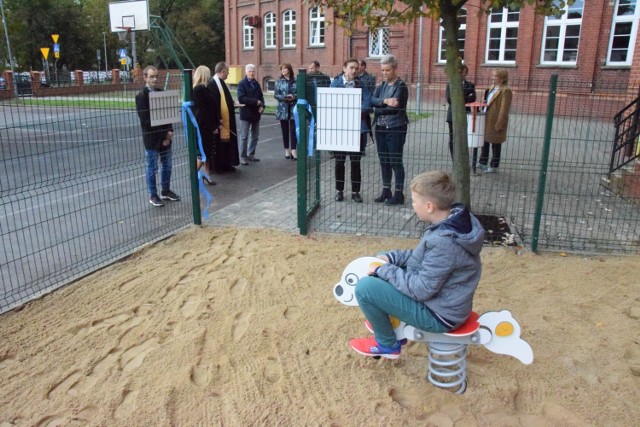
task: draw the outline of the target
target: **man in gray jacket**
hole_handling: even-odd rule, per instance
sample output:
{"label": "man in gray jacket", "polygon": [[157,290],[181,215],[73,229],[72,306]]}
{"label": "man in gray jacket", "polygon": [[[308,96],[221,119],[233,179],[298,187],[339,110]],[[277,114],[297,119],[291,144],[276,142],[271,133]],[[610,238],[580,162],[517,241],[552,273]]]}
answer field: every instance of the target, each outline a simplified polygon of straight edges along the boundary
{"label": "man in gray jacket", "polygon": [[484,231],[479,221],[461,204],[454,204],[456,189],[450,174],[440,171],[420,173],[411,183],[411,194],[412,204],[418,218],[430,224],[417,247],[412,250],[396,250],[377,256],[386,263],[371,270],[368,277],[362,278],[356,285],[355,294],[360,307],[375,335],[351,340],[350,345],[356,352],[369,357],[379,356],[395,360],[400,357],[401,343],[397,340],[389,316],[394,317],[421,330],[438,333],[451,331],[463,324],[471,313],[474,293],[481,277],[481,264],[480,253],[484,240]]}

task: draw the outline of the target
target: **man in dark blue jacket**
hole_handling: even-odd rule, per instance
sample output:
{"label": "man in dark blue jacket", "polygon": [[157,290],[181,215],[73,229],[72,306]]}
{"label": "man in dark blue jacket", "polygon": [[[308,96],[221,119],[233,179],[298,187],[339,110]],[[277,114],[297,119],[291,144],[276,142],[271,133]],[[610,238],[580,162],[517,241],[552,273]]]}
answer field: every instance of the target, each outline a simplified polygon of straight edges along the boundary
{"label": "man in dark blue jacket", "polygon": [[260,160],[255,157],[255,153],[259,137],[259,123],[264,107],[264,97],[260,85],[256,79],[256,67],[252,64],[248,64],[245,68],[246,77],[239,82],[237,89],[238,102],[241,104],[240,113],[240,127],[239,131],[241,144],[240,149],[241,165],[248,165],[249,161],[256,162]]}

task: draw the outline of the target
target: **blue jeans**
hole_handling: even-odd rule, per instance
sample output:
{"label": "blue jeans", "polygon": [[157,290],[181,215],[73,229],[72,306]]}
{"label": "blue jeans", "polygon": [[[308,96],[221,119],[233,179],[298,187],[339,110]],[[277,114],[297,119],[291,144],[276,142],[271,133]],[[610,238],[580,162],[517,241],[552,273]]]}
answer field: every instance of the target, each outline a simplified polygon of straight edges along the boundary
{"label": "blue jeans", "polygon": [[395,347],[397,339],[388,316],[393,316],[408,324],[424,331],[437,333],[446,332],[447,328],[439,322],[425,305],[400,292],[389,283],[377,277],[368,276],[359,280],[356,286],[355,293],[358,303],[363,313],[371,325],[377,342],[386,347]]}
{"label": "blue jeans", "polygon": [[161,190],[170,190],[170,183],[172,167],[172,150],[170,149],[160,152],[156,150],[145,149],[146,167],[146,180],[148,191],[150,196],[157,195],[156,175],[158,170],[158,158],[160,159],[161,167],[160,176]]}
{"label": "blue jeans", "polygon": [[405,173],[403,162],[403,150],[406,138],[407,128],[406,124],[399,127],[389,128],[383,128],[376,126],[376,144],[381,167],[381,171],[383,187],[387,188],[391,188],[392,175],[395,175],[395,190],[402,191],[404,187]]}
{"label": "blue jeans", "polygon": [[241,159],[246,159],[254,156],[258,144],[259,134],[259,121],[252,122],[243,120],[240,120],[239,137],[240,135],[240,155]]}

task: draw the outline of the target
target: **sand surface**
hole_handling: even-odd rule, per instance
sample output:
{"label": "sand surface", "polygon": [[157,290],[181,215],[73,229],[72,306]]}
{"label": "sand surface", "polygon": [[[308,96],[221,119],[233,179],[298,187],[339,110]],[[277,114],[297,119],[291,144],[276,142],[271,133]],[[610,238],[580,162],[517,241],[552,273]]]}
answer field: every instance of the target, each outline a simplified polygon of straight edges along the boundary
{"label": "sand surface", "polygon": [[482,255],[484,268],[474,307],[478,313],[509,308],[522,327],[522,336],[533,348],[535,361],[527,367],[512,357],[494,354],[482,346],[469,346],[468,389],[462,396],[435,387],[425,380],[427,346],[410,342],[399,361],[363,358],[347,346],[350,338],[367,335],[359,308],[340,305],[331,293],[348,261],[386,249],[414,247],[416,240],[317,235],[307,238],[271,230],[192,228],[17,310],[0,316],[0,426],[365,426],[414,425],[425,426],[637,426],[640,415],[640,257],[576,256],[517,254],[507,247],[485,248]]}

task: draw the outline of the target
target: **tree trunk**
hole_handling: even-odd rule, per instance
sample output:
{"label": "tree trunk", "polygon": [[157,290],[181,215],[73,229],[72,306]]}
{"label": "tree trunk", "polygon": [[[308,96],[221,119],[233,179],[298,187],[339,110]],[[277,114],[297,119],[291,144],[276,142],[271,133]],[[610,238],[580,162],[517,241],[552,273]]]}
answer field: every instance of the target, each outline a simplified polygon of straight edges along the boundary
{"label": "tree trunk", "polygon": [[467,121],[460,69],[462,64],[457,42],[459,24],[457,18],[459,7],[453,6],[447,1],[441,1],[441,14],[446,50],[446,75],[449,81],[452,116],[454,161],[453,172],[453,178],[457,188],[459,201],[471,209],[470,202],[470,170],[469,151],[467,141]]}

